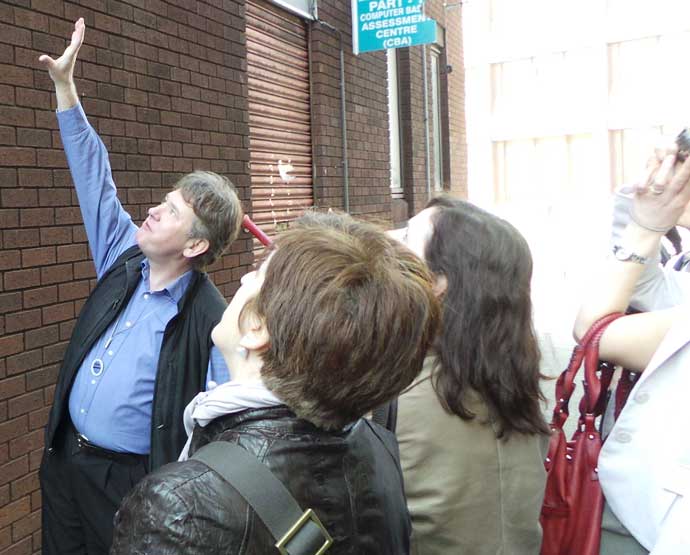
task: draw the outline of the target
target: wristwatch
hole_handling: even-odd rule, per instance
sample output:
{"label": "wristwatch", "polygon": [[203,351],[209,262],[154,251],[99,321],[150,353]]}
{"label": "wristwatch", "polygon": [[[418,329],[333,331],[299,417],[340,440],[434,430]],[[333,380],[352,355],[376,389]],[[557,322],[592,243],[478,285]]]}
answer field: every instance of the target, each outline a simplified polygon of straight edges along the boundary
{"label": "wristwatch", "polygon": [[625,247],[618,245],[613,246],[613,253],[616,259],[620,261],[625,261],[632,262],[643,265],[647,264],[650,260],[649,258],[636,254],[630,250]]}

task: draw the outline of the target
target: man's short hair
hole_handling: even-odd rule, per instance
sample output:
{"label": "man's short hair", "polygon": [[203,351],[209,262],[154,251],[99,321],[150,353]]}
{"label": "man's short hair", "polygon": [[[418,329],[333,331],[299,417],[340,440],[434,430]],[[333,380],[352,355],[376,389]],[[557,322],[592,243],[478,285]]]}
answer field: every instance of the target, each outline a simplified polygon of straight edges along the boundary
{"label": "man's short hair", "polygon": [[211,264],[221,256],[228,246],[238,235],[243,216],[243,211],[234,186],[228,178],[212,172],[204,171],[195,171],[180,178],[174,188],[180,192],[185,201],[193,208],[196,218],[191,230],[190,237],[209,240],[209,249],[192,260],[193,267],[200,269]]}
{"label": "man's short hair", "polygon": [[399,394],[420,372],[427,349],[435,334],[439,320],[440,308],[432,290],[432,278],[425,264],[410,251],[371,224],[357,221],[345,215],[312,215],[297,222],[295,227],[278,237],[260,292],[247,307],[266,322],[270,340],[269,348],[263,354],[262,378],[265,384],[299,416],[324,429],[339,429]]}

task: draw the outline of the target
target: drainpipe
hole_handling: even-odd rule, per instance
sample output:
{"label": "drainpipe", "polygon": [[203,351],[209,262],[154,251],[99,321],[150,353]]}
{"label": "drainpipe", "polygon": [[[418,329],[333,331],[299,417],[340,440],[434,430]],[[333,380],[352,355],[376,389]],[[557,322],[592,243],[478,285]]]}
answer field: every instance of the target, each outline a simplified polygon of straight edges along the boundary
{"label": "drainpipe", "polygon": [[345,81],[345,65],[343,41],[342,33],[337,28],[322,20],[317,19],[314,21],[338,35],[340,50],[340,92],[342,143],[343,189],[343,197],[344,211],[350,213],[349,175],[349,164],[347,148],[348,142],[347,135],[346,112]]}
{"label": "drainpipe", "polygon": [[431,180],[430,157],[430,139],[428,110],[429,112],[428,96],[427,58],[427,52],[426,45],[422,45],[423,53],[422,63],[423,67],[423,88],[424,118],[425,140],[426,179],[427,201],[431,199]]}
{"label": "drainpipe", "polygon": [[[309,20],[307,27],[308,64],[309,97],[310,113],[310,126],[313,130],[314,106],[313,81],[312,58],[312,42],[313,20]],[[312,181],[314,206],[318,206],[317,183],[318,175],[317,177],[316,151],[314,142],[312,139],[311,144],[312,165],[311,163]]]}

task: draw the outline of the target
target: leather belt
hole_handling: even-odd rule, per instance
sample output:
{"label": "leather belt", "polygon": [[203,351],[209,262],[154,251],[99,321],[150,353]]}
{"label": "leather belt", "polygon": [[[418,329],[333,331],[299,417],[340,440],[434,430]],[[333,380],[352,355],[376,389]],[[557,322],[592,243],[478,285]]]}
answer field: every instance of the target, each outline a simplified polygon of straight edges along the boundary
{"label": "leather belt", "polygon": [[90,442],[84,435],[73,429],[74,435],[76,439],[76,444],[80,451],[99,457],[125,464],[132,465],[142,463],[147,464],[148,460],[148,456],[144,455],[114,451],[100,447]]}

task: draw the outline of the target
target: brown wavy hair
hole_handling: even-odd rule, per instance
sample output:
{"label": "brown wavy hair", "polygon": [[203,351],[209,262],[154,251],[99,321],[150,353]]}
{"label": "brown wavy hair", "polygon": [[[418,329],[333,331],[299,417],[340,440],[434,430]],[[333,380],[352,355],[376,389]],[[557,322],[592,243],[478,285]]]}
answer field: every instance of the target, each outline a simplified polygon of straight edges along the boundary
{"label": "brown wavy hair", "polygon": [[438,330],[440,306],[431,289],[433,277],[423,261],[375,226],[341,214],[311,214],[279,236],[267,267],[264,282],[249,308],[266,322],[270,340],[268,349],[263,353],[262,378],[266,386],[299,416],[324,429],[339,429],[399,394],[420,373],[426,352]]}
{"label": "brown wavy hair", "polygon": [[467,391],[474,390],[488,406],[490,418],[496,423],[497,437],[507,437],[514,432],[528,434],[548,434],[549,430],[541,410],[541,403],[544,399],[539,382],[542,377],[539,369],[540,353],[532,320],[530,285],[532,273],[532,258],[526,240],[511,224],[465,201],[442,196],[431,200],[426,207],[436,209],[432,217],[433,232],[425,250],[425,258],[432,272],[447,279],[447,288],[442,299],[442,327],[435,341],[437,364],[432,374],[432,383],[439,399],[446,410],[466,420],[474,419],[476,415],[467,406]]}

